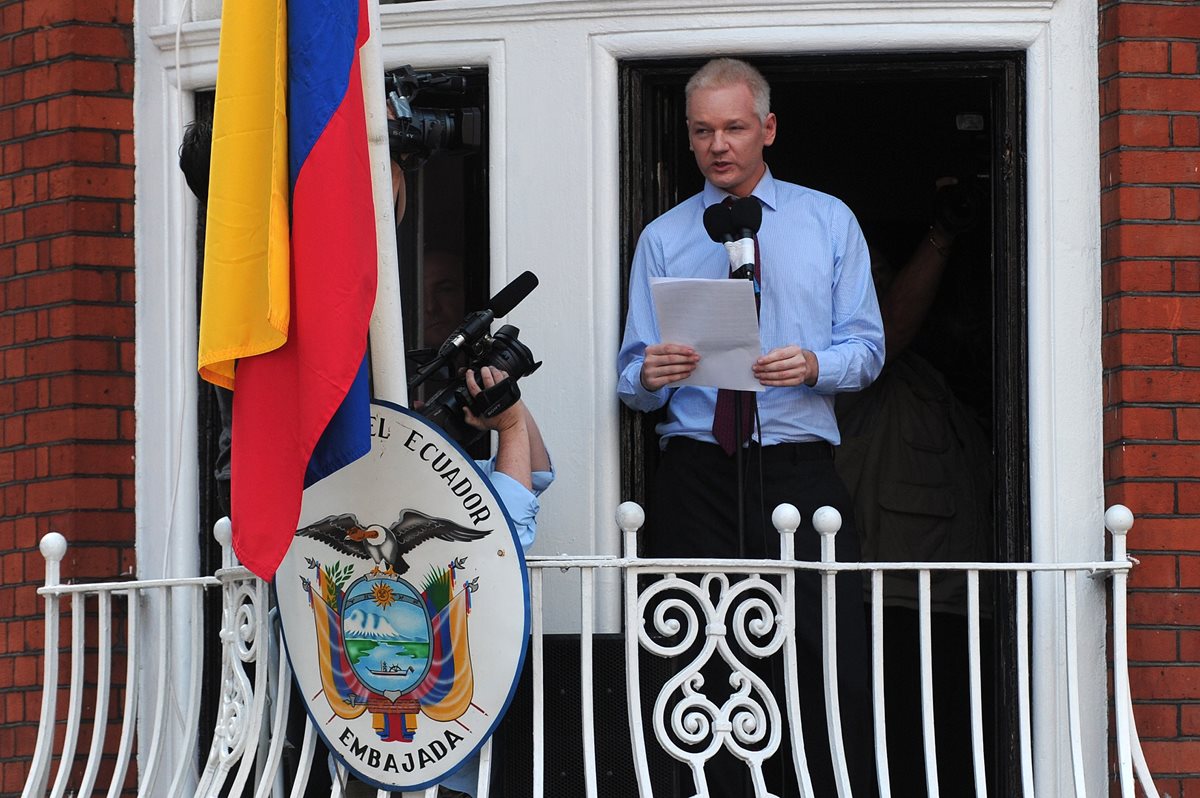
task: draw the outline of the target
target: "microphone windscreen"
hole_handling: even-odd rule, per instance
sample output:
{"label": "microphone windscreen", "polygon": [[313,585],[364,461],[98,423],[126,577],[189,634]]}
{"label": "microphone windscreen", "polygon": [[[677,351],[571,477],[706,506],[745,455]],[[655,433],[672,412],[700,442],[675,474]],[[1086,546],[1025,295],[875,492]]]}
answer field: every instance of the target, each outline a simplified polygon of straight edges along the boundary
{"label": "microphone windscreen", "polygon": [[718,243],[731,239],[733,226],[730,208],[721,202],[705,209],[703,216],[703,223],[706,230],[712,240]]}
{"label": "microphone windscreen", "polygon": [[488,308],[493,311],[494,317],[502,317],[507,315],[513,308],[527,297],[538,284],[538,278],[531,271],[525,271],[498,292],[489,302]]}
{"label": "microphone windscreen", "polygon": [[731,215],[732,227],[737,230],[749,230],[751,234],[757,233],[761,225],[762,217],[762,207],[758,200],[752,196],[736,200],[731,207]]}

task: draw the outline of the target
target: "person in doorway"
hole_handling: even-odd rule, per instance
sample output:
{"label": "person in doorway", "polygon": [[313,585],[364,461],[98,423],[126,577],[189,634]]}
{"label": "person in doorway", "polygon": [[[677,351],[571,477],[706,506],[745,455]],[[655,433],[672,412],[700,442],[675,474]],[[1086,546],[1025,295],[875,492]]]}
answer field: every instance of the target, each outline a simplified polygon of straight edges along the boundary
{"label": "person in doorway", "polygon": [[[643,553],[650,556],[732,557],[779,557],[779,536],[770,524],[770,512],[781,502],[796,505],[806,520],[796,534],[797,559],[820,560],[820,537],[807,520],[823,504],[838,508],[844,521],[835,543],[838,561],[857,561],[859,552],[850,496],[833,468],[833,448],[840,440],[833,404],[836,393],[863,389],[876,378],[884,362],[883,330],[865,241],[853,213],[835,197],[776,179],[764,161],[764,150],[777,139],[777,122],[769,107],[769,87],[759,72],[743,61],[719,58],[704,65],[686,84],[688,141],[705,180],[704,189],[647,225],[635,251],[629,290],[629,308],[618,360],[620,400],[635,411],[666,409],[666,419],[657,427],[663,454],[650,496]],[[710,239],[702,220],[706,209],[729,198],[754,197],[762,207],[756,262],[763,355],[753,363],[753,373],[763,387],[746,441],[730,440],[717,389],[678,383],[693,373],[700,356],[692,347],[660,340],[649,285],[654,277],[726,278],[730,272],[725,249]],[[843,733],[855,796],[873,795],[866,634],[858,576],[847,574],[837,582],[838,673]],[[817,796],[837,795],[826,725],[823,689],[819,579],[815,574],[800,571],[796,596],[800,707],[807,760]],[[707,775],[710,795],[743,796],[743,768],[717,765]],[[735,488],[741,478],[745,487],[744,540],[739,540]],[[779,778],[794,785],[786,746]],[[746,454],[745,474],[737,474],[736,448]]]}
{"label": "person in doorway", "polygon": [[[198,119],[186,127],[179,151],[179,166],[184,175],[186,183],[200,204],[200,214],[203,219],[208,196],[212,140],[212,126],[210,120]],[[231,458],[233,395],[232,391],[223,387],[208,383],[213,394],[220,424],[213,473],[213,477],[219,509],[227,517],[231,508]]]}
{"label": "person in doorway", "polygon": [[[863,392],[839,396],[836,408],[843,439],[836,456],[836,468],[853,495],[865,560],[883,562],[973,562],[990,560],[993,467],[990,435],[978,414],[956,397],[944,375],[913,348],[953,255],[957,238],[975,226],[976,214],[973,194],[951,177],[937,180],[933,223],[899,270],[881,253],[872,248],[872,268],[881,305],[887,349],[887,361],[879,378]],[[941,795],[969,794],[974,788],[972,765],[967,649],[967,584],[962,573],[932,573],[930,595],[934,680],[934,719],[938,734],[938,778]],[[917,796],[926,790],[921,723],[918,574],[904,570],[885,574],[883,592],[885,685],[889,760],[913,763],[912,767],[890,769],[892,794]],[[989,626],[990,582],[985,573],[980,582],[984,629]],[[985,672],[989,666],[990,634],[982,636]],[[990,679],[984,677],[984,712],[990,712]]]}

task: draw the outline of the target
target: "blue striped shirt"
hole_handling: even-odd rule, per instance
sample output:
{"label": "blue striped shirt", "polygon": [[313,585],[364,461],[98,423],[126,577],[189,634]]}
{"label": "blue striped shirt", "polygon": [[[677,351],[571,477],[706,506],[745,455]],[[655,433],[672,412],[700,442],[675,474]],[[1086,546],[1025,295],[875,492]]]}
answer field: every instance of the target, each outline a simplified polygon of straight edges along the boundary
{"label": "blue striped shirt", "polygon": [[[752,193],[764,206],[759,238],[762,274],[760,325],[762,353],[791,344],[813,351],[820,367],[815,386],[769,387],[758,395],[763,445],[821,440],[836,444],[841,442],[833,407],[835,393],[861,390],[877,377],[884,363],[884,336],[865,240],[853,214],[839,199],[813,190],[774,179],[768,169]],[[648,391],[641,384],[640,373],[646,345],[660,342],[650,291],[650,278],[662,276],[726,279],[729,269],[725,248],[711,240],[702,225],[704,208],[722,201],[728,194],[706,182],[704,189],[647,225],[639,240],[632,267],[626,325],[618,360],[620,399],[633,410],[652,411],[667,404],[668,419],[657,427],[664,447],[668,438],[678,435],[715,443],[711,431],[716,389],[688,386]]]}

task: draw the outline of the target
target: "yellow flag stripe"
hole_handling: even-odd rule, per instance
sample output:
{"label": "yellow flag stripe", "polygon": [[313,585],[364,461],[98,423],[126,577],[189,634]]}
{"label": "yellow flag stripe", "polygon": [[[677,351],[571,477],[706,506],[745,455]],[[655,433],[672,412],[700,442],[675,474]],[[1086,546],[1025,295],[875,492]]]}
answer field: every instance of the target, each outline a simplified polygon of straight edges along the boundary
{"label": "yellow flag stripe", "polygon": [[273,2],[241,2],[225,4],[220,38],[204,260],[198,364],[202,378],[232,389],[236,359],[271,351],[286,343],[290,318],[289,182],[286,103],[287,77],[287,34],[285,0]]}

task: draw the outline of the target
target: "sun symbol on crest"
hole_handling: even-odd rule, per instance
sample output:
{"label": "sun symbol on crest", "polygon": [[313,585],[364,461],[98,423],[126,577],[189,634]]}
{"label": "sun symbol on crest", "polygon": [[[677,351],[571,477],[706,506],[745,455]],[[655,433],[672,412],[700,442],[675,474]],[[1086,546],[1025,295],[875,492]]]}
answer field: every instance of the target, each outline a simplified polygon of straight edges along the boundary
{"label": "sun symbol on crest", "polygon": [[382,582],[372,586],[371,591],[374,602],[377,606],[385,609],[394,603],[396,599],[394,591],[390,584]]}

